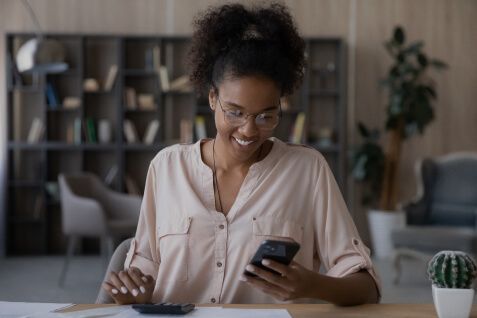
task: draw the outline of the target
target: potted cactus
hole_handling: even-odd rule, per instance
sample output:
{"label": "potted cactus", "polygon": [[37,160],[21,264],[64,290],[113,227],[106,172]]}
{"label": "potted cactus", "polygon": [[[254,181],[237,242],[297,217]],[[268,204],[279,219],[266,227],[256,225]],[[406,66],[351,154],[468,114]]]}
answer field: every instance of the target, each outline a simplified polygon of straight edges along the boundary
{"label": "potted cactus", "polygon": [[477,274],[477,266],[471,257],[464,252],[458,251],[441,251],[432,258],[428,265],[428,272],[429,278],[432,282],[432,293],[435,307],[439,318],[445,318],[449,317],[456,318],[465,318],[469,317],[474,295],[473,282]]}

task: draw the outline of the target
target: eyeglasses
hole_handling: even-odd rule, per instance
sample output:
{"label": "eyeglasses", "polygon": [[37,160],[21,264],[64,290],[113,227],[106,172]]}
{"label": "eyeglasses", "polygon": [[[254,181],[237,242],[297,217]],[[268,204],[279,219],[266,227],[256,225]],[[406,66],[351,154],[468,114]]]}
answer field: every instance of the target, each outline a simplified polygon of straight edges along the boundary
{"label": "eyeglasses", "polygon": [[246,124],[249,116],[254,116],[254,121],[257,127],[262,130],[272,130],[278,126],[281,116],[281,107],[280,102],[277,108],[272,110],[263,112],[258,114],[249,114],[244,112],[239,109],[232,106],[226,105],[226,108],[223,107],[217,90],[217,97],[221,109],[224,114],[224,118],[227,123],[232,126],[237,127],[242,126]]}

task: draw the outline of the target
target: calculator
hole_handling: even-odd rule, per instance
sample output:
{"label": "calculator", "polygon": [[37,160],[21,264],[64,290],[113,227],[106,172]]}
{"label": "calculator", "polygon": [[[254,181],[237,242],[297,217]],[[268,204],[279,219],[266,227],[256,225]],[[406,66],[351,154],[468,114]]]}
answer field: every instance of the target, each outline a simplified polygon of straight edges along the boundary
{"label": "calculator", "polygon": [[165,303],[151,304],[132,304],[132,308],[140,313],[145,314],[149,314],[180,315],[184,315],[190,312],[195,308],[195,304],[183,304],[169,303]]}

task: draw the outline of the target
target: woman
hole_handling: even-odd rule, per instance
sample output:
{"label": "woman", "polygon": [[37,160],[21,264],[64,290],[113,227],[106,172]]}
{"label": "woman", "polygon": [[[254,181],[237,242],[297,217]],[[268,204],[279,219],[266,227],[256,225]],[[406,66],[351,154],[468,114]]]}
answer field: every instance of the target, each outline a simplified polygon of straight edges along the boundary
{"label": "woman", "polygon": [[[190,56],[191,78],[197,89],[208,91],[210,106],[214,113],[217,135],[213,140],[202,140],[193,145],[176,145],[162,150],[152,161],[149,168],[138,227],[125,263],[125,271],[110,274],[110,279],[103,286],[117,303],[173,302],[178,303],[271,303],[285,301],[301,302],[305,299],[319,299],[341,305],[352,305],[379,301],[379,284],[369,256],[369,251],[362,243],[330,170],[321,154],[315,150],[300,145],[288,145],[272,137],[281,115],[280,98],[289,94],[300,84],[304,69],[304,44],[287,9],[283,5],[274,4],[265,8],[246,9],[243,5],[226,5],[211,9],[196,20]],[[288,266],[265,260],[263,264],[281,274],[275,274],[247,264],[263,239],[294,240],[302,246],[293,262]],[[255,273],[258,277],[244,276],[244,270]],[[326,274],[319,273],[320,264],[324,267]]]}

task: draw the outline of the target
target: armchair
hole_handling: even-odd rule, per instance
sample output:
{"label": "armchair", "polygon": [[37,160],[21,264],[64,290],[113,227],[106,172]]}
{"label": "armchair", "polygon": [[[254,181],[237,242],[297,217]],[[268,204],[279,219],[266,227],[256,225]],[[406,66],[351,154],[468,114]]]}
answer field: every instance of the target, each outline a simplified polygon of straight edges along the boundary
{"label": "armchair", "polygon": [[89,173],[83,173],[75,175],[68,175],[60,174],[58,178],[59,182],[62,217],[62,230],[68,240],[67,252],[58,285],[63,285],[70,260],[80,237],[99,237],[101,244],[101,252],[105,258],[105,262],[109,261],[113,251],[115,239],[122,239],[134,236],[140,211],[141,197],[119,193],[111,190],[104,185],[96,175]]}
{"label": "armchair", "polygon": [[426,262],[431,259],[432,255],[441,250],[461,250],[473,255],[477,255],[477,153],[457,153],[433,159],[426,159],[416,165],[416,173],[419,183],[417,200],[408,204],[403,207],[406,214],[407,224],[406,228],[394,230],[391,235],[395,250],[393,259],[395,271],[394,283],[398,283],[401,273],[401,259],[406,258],[419,259]]}

